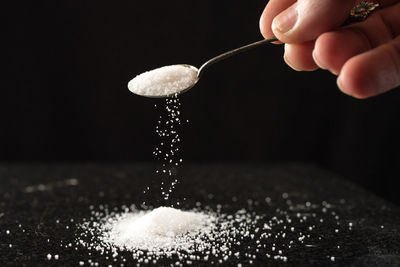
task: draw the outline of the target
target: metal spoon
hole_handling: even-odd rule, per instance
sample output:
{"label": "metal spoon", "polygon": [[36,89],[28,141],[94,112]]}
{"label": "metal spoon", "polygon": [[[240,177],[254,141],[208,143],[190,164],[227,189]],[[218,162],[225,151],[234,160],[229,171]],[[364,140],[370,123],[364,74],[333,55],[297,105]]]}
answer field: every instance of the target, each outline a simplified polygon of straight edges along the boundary
{"label": "metal spoon", "polygon": [[[187,91],[193,87],[198,81],[201,77],[205,70],[209,68],[211,65],[229,57],[240,53],[263,45],[269,43],[274,42],[279,40],[275,38],[266,39],[255,42],[235,49],[224,53],[217,56],[211,59],[206,62],[198,69],[194,66],[186,64],[179,64],[174,66],[181,66],[189,69],[188,71],[197,73],[197,77],[196,77],[190,81],[189,85],[186,84],[185,87],[180,88],[178,87],[173,90],[173,92],[161,93],[158,90],[154,95],[151,91],[145,93],[141,92],[139,93],[134,90],[131,90],[130,84],[137,78],[135,77],[128,85],[129,89],[134,93],[138,94],[142,96],[153,98],[162,98],[169,97],[175,95],[180,94]],[[158,69],[150,71],[150,73],[154,71],[155,75]]]}

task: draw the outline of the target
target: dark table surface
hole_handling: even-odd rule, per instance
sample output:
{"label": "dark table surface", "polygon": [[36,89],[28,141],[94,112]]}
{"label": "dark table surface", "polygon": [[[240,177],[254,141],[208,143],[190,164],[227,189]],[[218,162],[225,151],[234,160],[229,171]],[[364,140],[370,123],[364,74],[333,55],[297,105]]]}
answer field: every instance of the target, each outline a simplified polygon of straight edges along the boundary
{"label": "dark table surface", "polygon": [[[181,200],[184,209],[194,208],[196,201],[212,207],[220,204],[226,214],[245,208],[270,217],[279,216],[279,211],[285,210],[289,215],[315,214],[314,224],[318,224],[307,241],[314,245],[300,244],[285,250],[287,262],[259,256],[253,262],[254,266],[276,265],[303,266],[400,266],[400,209],[389,203],[331,173],[307,164],[290,163],[277,165],[248,165],[244,164],[216,165],[185,164],[178,169],[177,177],[180,181],[175,190],[171,202]],[[144,201],[154,206],[167,205],[156,190],[149,194],[143,194],[143,189],[149,185],[156,189],[161,179],[154,174],[156,165],[140,163],[130,164],[0,164],[0,266],[78,266],[81,261],[87,266],[96,262],[101,266],[129,266],[137,264],[132,258],[126,257],[126,262],[115,262],[104,256],[80,247],[66,245],[74,242],[81,229],[76,225],[85,218],[89,218],[92,207],[106,204],[110,207],[118,207],[134,204],[139,205]],[[294,221],[297,230],[308,225]],[[210,262],[194,262],[193,265],[210,265]],[[224,261],[223,265],[235,265],[236,261]],[[243,266],[250,264],[248,259],[241,259]],[[48,254],[52,254],[52,260],[47,259]],[[246,247],[242,250],[252,250]]]}

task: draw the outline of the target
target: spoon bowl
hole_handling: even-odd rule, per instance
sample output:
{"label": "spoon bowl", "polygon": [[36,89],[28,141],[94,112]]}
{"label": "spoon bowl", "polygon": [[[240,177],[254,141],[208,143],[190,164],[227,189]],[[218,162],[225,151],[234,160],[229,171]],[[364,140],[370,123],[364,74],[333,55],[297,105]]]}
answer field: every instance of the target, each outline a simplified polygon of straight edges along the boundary
{"label": "spoon bowl", "polygon": [[176,95],[188,90],[196,84],[198,80],[198,74],[199,72],[197,68],[193,66],[185,64],[178,64],[176,65],[164,66],[141,74],[132,79],[128,84],[128,87],[131,92],[141,96],[153,98],[163,98]]}

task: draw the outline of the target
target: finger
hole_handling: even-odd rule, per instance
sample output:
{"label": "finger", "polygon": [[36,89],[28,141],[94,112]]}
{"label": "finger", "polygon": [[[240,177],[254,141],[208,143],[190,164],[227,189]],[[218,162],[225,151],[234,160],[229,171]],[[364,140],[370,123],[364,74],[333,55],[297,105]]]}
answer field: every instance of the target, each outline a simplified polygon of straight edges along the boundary
{"label": "finger", "polygon": [[260,25],[260,30],[264,38],[269,39],[267,38],[272,38],[274,35],[271,27],[272,21],[276,15],[277,15],[286,9],[293,4],[296,0],[270,0],[263,11],[262,16],[261,14],[260,20],[259,27]]}
{"label": "finger", "polygon": [[366,98],[380,94],[400,85],[400,36],[399,36],[393,40],[374,49],[356,56],[352,58],[345,63],[337,80],[339,88],[345,93],[358,98]]}
{"label": "finger", "polygon": [[313,58],[316,63],[320,68],[328,70],[337,76],[339,74],[342,67],[345,63],[348,60],[352,57],[370,49],[371,48],[368,40],[363,36],[355,32],[348,30],[341,30],[343,31],[325,33],[318,38],[316,42],[314,51],[312,53]]}
{"label": "finger", "polygon": [[315,39],[322,33],[333,29],[342,24],[346,19],[350,11],[354,4],[354,1],[344,0],[299,0],[285,10],[273,19],[272,24],[272,30],[276,37],[283,42],[288,43],[300,43]]}
{"label": "finger", "polygon": [[313,41],[303,43],[299,44],[285,44],[285,48],[284,59],[289,66],[295,70],[300,71],[309,71],[314,70],[318,68],[312,56],[312,50],[313,52],[315,42]]}
{"label": "finger", "polygon": [[378,11],[365,21],[351,25],[333,32],[324,33],[317,39],[313,53],[314,60],[320,68],[327,69],[337,75],[346,61],[355,56],[376,47],[393,39],[395,36],[400,35],[400,4]]}
{"label": "finger", "polygon": [[[349,15],[351,8],[355,5],[356,1],[352,0],[299,0],[275,17],[272,22],[272,30],[276,37],[283,42],[288,43],[299,43],[315,39],[322,33],[333,30],[343,24]],[[381,0],[380,2],[383,6],[387,6],[399,1],[396,0]]]}

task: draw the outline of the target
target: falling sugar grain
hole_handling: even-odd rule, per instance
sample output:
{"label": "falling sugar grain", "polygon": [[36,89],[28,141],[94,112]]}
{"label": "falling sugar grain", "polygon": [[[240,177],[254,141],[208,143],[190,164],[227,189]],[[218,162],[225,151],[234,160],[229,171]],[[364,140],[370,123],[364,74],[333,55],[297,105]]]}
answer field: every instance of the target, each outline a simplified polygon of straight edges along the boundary
{"label": "falling sugar grain", "polygon": [[[154,148],[153,155],[159,163],[159,167],[155,171],[161,181],[157,186],[157,188],[152,188],[152,193],[149,186],[144,191],[145,194],[152,194],[151,198],[154,199],[156,191],[161,190],[161,199],[165,201],[158,204],[175,206],[179,204],[179,199],[175,203],[167,202],[171,199],[171,195],[175,187],[178,183],[178,167],[183,161],[180,154],[180,150],[181,138],[180,133],[182,124],[180,108],[181,104],[179,99],[177,96],[166,98],[164,104],[155,106],[160,114],[155,129],[158,140],[158,145]],[[145,206],[145,202],[141,204]],[[153,205],[158,203],[152,203]]]}

